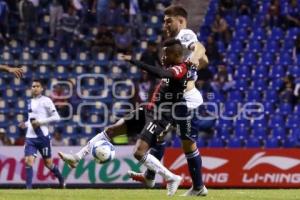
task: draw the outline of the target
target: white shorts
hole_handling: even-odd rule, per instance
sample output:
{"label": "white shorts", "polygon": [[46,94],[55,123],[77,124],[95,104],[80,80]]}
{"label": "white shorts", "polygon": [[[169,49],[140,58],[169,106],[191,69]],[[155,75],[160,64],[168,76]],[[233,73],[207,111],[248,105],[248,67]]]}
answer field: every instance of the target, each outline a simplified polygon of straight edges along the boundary
{"label": "white shorts", "polygon": [[188,109],[192,110],[198,107],[202,104],[203,104],[203,98],[199,90],[194,87],[194,88],[189,91],[185,92],[183,96],[186,101]]}

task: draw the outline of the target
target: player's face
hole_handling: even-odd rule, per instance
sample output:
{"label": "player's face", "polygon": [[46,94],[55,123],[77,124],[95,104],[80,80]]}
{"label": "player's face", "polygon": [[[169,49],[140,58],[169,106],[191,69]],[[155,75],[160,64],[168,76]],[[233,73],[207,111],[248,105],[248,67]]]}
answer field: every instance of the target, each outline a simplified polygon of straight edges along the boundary
{"label": "player's face", "polygon": [[171,55],[173,55],[168,48],[164,47],[162,52],[162,56],[161,61],[162,59],[162,63],[164,66],[168,66],[172,64],[174,60],[173,56]]}
{"label": "player's face", "polygon": [[43,89],[42,85],[38,82],[33,82],[32,85],[32,89],[31,87],[32,94],[33,96],[37,96],[41,94],[43,90]]}
{"label": "player's face", "polygon": [[174,16],[170,16],[166,15],[164,18],[163,30],[165,31],[166,35],[169,39],[169,37],[174,37],[179,33],[180,29],[180,22],[179,17]]}

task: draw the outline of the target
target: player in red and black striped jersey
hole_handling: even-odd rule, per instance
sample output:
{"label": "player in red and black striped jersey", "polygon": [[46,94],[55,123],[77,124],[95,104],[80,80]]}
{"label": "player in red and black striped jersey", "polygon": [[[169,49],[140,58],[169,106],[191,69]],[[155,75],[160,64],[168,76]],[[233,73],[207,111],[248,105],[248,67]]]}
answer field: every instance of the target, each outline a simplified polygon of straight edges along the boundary
{"label": "player in red and black striped jersey", "polygon": [[156,143],[157,137],[167,130],[173,121],[173,107],[176,103],[180,103],[183,98],[183,94],[186,87],[188,69],[188,65],[183,62],[183,50],[182,46],[178,40],[172,39],[164,42],[163,55],[163,63],[166,68],[151,66],[135,60],[131,60],[131,56],[123,56],[123,59],[130,62],[147,71],[153,75],[162,79],[156,90],[153,95],[152,101],[147,105],[145,109],[141,108],[124,117],[114,124],[108,127],[89,141],[87,145],[82,148],[77,154],[67,154],[60,152],[59,155],[70,167],[76,167],[80,159],[81,159],[91,152],[91,149],[96,142],[100,140],[109,140],[115,136],[127,133],[127,135],[139,134],[140,138],[138,139],[135,147],[134,156],[142,164],[148,169],[156,172],[165,178],[167,182],[168,195],[174,195],[182,179],[180,176],[174,174],[164,167],[159,160],[152,155],[147,153],[152,145]]}

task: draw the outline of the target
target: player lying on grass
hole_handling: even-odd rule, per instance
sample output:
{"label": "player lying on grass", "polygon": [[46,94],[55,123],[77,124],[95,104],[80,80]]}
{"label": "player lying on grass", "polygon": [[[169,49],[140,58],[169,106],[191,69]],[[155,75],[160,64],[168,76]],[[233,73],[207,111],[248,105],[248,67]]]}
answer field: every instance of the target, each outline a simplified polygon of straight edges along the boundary
{"label": "player lying on grass", "polygon": [[59,155],[70,167],[76,167],[78,161],[91,152],[91,149],[94,143],[102,139],[109,140],[113,137],[126,133],[129,135],[134,135],[139,134],[139,138],[135,146],[134,153],[134,157],[147,168],[159,174],[165,178],[167,182],[168,195],[174,195],[182,179],[181,177],[172,173],[161,164],[159,160],[152,155],[147,153],[150,147],[156,144],[158,135],[159,136],[169,128],[174,119],[174,114],[172,111],[177,109],[177,104],[180,107],[183,97],[184,91],[186,87],[188,70],[188,65],[183,62],[183,49],[179,40],[172,39],[166,41],[163,46],[163,55],[162,60],[166,69],[159,67],[147,65],[141,62],[131,59],[131,56],[123,56],[123,59],[147,71],[153,75],[162,78],[152,95],[151,101],[146,107],[142,107],[133,112],[129,115],[124,117],[114,124],[110,126],[90,140],[86,146],[81,149],[77,154],[67,154],[60,152]]}

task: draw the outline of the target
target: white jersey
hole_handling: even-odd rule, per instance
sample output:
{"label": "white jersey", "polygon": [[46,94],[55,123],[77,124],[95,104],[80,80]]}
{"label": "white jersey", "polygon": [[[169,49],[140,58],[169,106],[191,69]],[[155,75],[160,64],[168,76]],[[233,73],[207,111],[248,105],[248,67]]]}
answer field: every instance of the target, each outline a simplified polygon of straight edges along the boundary
{"label": "white jersey", "polygon": [[[49,134],[48,123],[60,120],[59,114],[58,114],[54,104],[52,100],[48,97],[41,95],[40,96],[33,98],[30,99],[28,103],[28,120],[25,124],[27,128],[26,138],[37,138],[39,134],[43,134],[44,136],[48,136]],[[38,129],[34,130],[32,126],[30,120],[34,119],[38,121],[41,125]]]}
{"label": "white jersey", "polygon": [[[196,35],[192,30],[188,29],[181,29],[180,31],[175,38],[176,39],[180,40],[182,45],[184,48],[184,56],[185,60],[188,60],[191,56],[193,51],[191,49],[191,45],[196,42],[198,42],[197,36]],[[193,88],[193,89],[189,91],[184,93],[184,97],[187,103],[187,107],[190,109],[194,109],[201,105],[203,102],[203,98],[199,90],[195,88]]]}

